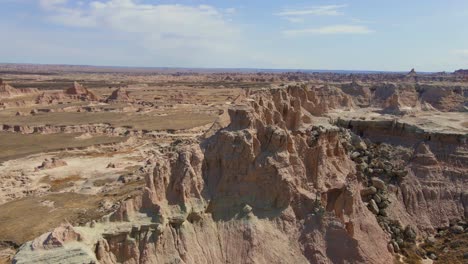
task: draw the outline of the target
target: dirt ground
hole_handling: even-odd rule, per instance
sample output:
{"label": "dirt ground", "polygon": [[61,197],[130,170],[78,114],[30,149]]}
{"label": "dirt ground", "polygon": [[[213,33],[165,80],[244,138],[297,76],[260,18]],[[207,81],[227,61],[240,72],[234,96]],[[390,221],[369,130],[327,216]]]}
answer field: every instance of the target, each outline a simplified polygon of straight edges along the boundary
{"label": "dirt ground", "polygon": [[102,144],[109,144],[122,142],[127,139],[123,137],[95,136],[87,139],[80,139],[78,138],[82,133],[60,134],[24,134],[0,132],[0,149],[2,150],[0,153],[0,162],[3,161],[23,157],[29,155],[63,149],[82,148]]}
{"label": "dirt ground", "polygon": [[99,210],[100,204],[104,199],[112,201],[117,201],[129,196],[133,195],[144,185],[143,181],[130,183],[116,192],[111,192],[106,194],[96,195],[91,195],[72,193],[53,193],[39,197],[32,196],[10,202],[0,206],[0,241],[10,241],[18,245],[30,240],[48,231],[52,228],[59,225],[64,222],[68,222],[77,225],[86,223],[93,219],[98,220],[109,212]]}

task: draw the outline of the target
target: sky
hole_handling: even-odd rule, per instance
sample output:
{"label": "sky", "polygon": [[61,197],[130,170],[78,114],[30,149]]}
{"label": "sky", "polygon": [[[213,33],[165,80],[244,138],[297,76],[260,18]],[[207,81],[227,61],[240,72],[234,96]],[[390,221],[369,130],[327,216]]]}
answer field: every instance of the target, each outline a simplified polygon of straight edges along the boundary
{"label": "sky", "polygon": [[418,71],[451,71],[462,68],[468,68],[468,0],[339,0],[335,1],[269,0],[78,0],[0,0],[0,62],[7,63],[73,64],[84,65],[158,67],[247,68],[349,70],[407,71],[414,67]]}

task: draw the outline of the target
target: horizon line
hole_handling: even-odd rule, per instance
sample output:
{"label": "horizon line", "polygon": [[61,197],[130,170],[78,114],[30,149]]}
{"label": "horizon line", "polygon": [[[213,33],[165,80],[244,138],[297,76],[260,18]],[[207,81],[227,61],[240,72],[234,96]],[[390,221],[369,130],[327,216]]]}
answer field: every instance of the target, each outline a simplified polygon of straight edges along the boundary
{"label": "horizon line", "polygon": [[[0,62],[0,66],[6,65],[41,66],[65,66],[84,67],[107,68],[130,69],[156,69],[179,70],[213,70],[218,71],[227,70],[231,71],[240,70],[258,72],[294,72],[315,73],[313,72],[322,73],[375,73],[373,74],[382,73],[391,73],[396,74],[407,73],[411,70],[376,70],[346,69],[319,69],[297,68],[269,68],[261,67],[257,68],[253,67],[208,67],[164,66],[133,66],[111,65],[74,64],[54,63],[36,63]],[[416,71],[416,73],[426,74],[443,73],[451,73],[455,71]]]}

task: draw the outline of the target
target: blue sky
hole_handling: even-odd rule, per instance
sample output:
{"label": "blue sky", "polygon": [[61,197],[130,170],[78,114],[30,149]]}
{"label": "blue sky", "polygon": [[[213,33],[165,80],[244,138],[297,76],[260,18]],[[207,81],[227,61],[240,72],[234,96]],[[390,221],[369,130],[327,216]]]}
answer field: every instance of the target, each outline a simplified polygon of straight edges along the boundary
{"label": "blue sky", "polygon": [[0,62],[131,66],[265,68],[405,71],[414,68],[418,71],[451,71],[461,68],[468,68],[468,0],[414,0],[410,1],[394,0],[390,1],[376,0],[311,1],[273,0],[266,1],[240,0],[153,0],[0,0]]}

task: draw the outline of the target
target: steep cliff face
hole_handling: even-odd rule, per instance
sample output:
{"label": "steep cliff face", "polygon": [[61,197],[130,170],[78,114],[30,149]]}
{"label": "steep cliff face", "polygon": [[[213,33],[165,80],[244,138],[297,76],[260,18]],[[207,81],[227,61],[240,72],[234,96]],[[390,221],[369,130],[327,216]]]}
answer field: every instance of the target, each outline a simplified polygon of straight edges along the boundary
{"label": "steep cliff face", "polygon": [[[361,120],[338,120],[337,124],[350,129],[365,138],[372,140],[376,146],[385,146],[385,156],[389,163],[369,167],[373,172],[368,175],[372,177],[379,177],[385,180],[390,186],[388,193],[393,202],[389,208],[389,215],[405,224],[411,224],[423,233],[433,233],[436,228],[447,227],[452,220],[461,219],[467,216],[467,197],[466,186],[468,186],[468,171],[466,166],[468,159],[468,143],[466,134],[460,133],[450,133],[423,129],[415,126],[393,120],[383,121]],[[395,174],[395,163],[399,163],[399,167],[404,167],[405,172],[404,177]],[[398,150],[403,150],[404,154],[398,153]]]}
{"label": "steep cliff face", "polygon": [[115,261],[130,263],[163,263],[177,260],[189,263],[337,263],[343,262],[362,263],[390,263],[392,258],[387,249],[387,236],[378,225],[376,220],[361,200],[359,194],[361,186],[356,178],[354,164],[349,158],[343,145],[347,134],[341,129],[308,126],[310,113],[317,114],[328,107],[341,107],[343,102],[349,102],[343,94],[333,91],[317,94],[305,88],[261,92],[253,95],[247,105],[236,107],[230,110],[231,124],[200,144],[169,155],[156,161],[153,173],[148,175],[146,191],[140,202],[131,201],[114,215],[114,221],[131,221],[139,213],[150,215],[157,226],[151,236],[136,235],[134,240],[110,238],[99,243],[98,259],[105,263]]}
{"label": "steep cliff face", "polygon": [[431,144],[421,142],[417,145],[413,155],[406,166],[409,173],[401,182],[395,194],[399,201],[398,204],[403,205],[406,212],[409,216],[410,221],[422,231],[433,232],[436,228],[449,226],[452,220],[462,219],[468,216],[466,200],[467,195],[466,188],[468,185],[468,171],[466,167],[467,153],[467,148],[466,144],[454,149],[454,153],[446,159],[441,158],[437,158],[431,150]]}
{"label": "steep cliff face", "polygon": [[412,108],[416,107],[419,102],[419,95],[416,90],[414,84],[405,84],[407,85],[388,83],[384,83],[382,84],[378,84],[371,88],[374,92],[372,98],[372,105],[386,108],[384,107],[398,107],[402,108],[403,107]]}
{"label": "steep cliff face", "polygon": [[352,96],[358,106],[363,107],[368,107],[370,104],[372,93],[370,89],[366,86],[361,84],[356,81],[352,82],[341,86],[341,90],[347,94]]}
{"label": "steep cliff face", "polygon": [[394,83],[386,82],[374,84],[368,87],[363,84],[358,84],[356,81],[351,83],[342,85],[340,89],[347,94],[352,96],[353,101],[361,107],[366,107],[371,106],[384,109],[384,113],[399,114],[409,113],[417,111],[437,110],[445,112],[454,111],[465,111],[467,104],[468,92],[464,86],[444,86],[438,85],[420,84],[416,82],[398,83]]}
{"label": "steep cliff face", "polygon": [[445,87],[439,86],[421,85],[419,89],[420,89],[421,93],[421,100],[428,103],[437,109],[443,111],[465,111],[465,107],[468,106],[468,90],[464,87],[459,86]]}

